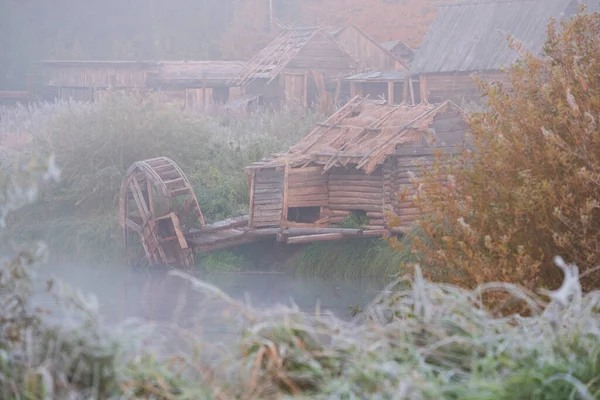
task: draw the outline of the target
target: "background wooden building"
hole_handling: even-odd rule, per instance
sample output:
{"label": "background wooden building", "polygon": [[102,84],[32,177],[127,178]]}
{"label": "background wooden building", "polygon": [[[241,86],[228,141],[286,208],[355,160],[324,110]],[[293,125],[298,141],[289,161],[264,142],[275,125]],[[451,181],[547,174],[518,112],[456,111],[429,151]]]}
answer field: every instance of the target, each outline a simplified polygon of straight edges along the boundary
{"label": "background wooden building", "polygon": [[[409,64],[406,60],[411,57],[402,53],[400,42],[390,48],[396,52],[392,52],[377,42],[362,30],[354,25],[347,25],[340,29],[331,32],[331,34],[340,45],[357,63],[355,74],[345,79],[350,85],[350,94],[352,98],[357,95],[363,97],[368,95],[372,98],[384,98],[391,104],[398,104],[404,101],[414,103],[420,101],[414,95],[415,88],[419,91],[418,84],[413,84],[412,92],[409,85],[413,82],[409,79]],[[405,53],[409,50],[406,46]]]}
{"label": "background wooden building", "polygon": [[411,66],[411,73],[420,76],[420,86],[421,96],[424,101],[436,103],[448,100],[459,102],[463,100],[476,100],[480,98],[480,93],[471,75],[476,72],[484,79],[491,81],[504,81],[506,76],[499,70],[517,60],[519,54],[509,47],[506,35],[509,34],[522,43],[525,49],[540,54],[547,36],[547,26],[551,18],[560,19],[576,13],[581,2],[587,3],[591,10],[598,10],[598,0],[479,0],[469,2],[441,4],[436,18],[424,41],[417,52]]}
{"label": "background wooden building", "polygon": [[412,63],[414,56],[415,51],[403,42],[399,40],[395,40],[379,44],[382,48],[391,53],[397,60],[401,61],[404,65],[408,66]]}
{"label": "background wooden building", "polygon": [[254,228],[274,226],[328,227],[341,222],[351,215],[364,219],[367,229],[385,229],[388,223],[385,210],[395,211],[403,224],[408,225],[419,214],[410,201],[400,202],[396,195],[403,185],[410,185],[409,174],[411,170],[416,170],[418,161],[432,162],[434,151],[427,135],[433,135],[436,139],[434,146],[442,148],[449,152],[456,152],[466,136],[467,128],[464,112],[450,101],[436,106],[429,104],[390,106],[384,101],[375,101],[356,97],[286,152],[271,159],[260,161],[248,167],[250,175],[250,210],[249,225]]}
{"label": "background wooden building", "polygon": [[347,52],[342,49],[324,27],[310,27],[308,28],[293,28],[285,29],[266,47],[253,58],[233,82],[237,86],[243,86],[246,95],[259,94],[263,96],[265,103],[274,104],[282,102],[295,103],[308,107],[322,95],[324,90],[335,90],[340,79],[353,73],[356,68],[356,62]]}
{"label": "background wooden building", "polygon": [[110,87],[117,90],[159,91],[164,101],[177,103],[188,108],[195,108],[224,103],[241,94],[240,88],[232,88],[229,82],[243,69],[244,63],[234,61],[94,61],[71,60],[67,61],[42,61],[42,95],[46,100],[70,98],[79,101],[92,101]]}

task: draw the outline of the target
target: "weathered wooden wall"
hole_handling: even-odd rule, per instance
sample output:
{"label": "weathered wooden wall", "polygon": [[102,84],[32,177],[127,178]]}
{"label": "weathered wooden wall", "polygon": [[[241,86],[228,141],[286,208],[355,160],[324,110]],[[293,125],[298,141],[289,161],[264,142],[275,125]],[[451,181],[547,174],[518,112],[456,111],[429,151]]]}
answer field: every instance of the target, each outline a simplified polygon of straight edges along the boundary
{"label": "weathered wooden wall", "polygon": [[275,169],[268,169],[266,170],[258,170],[253,173],[254,177],[251,181],[250,206],[251,211],[249,224],[253,227],[279,226],[282,218],[284,179],[284,173],[276,171]]}
{"label": "weathered wooden wall", "polygon": [[45,83],[49,86],[78,87],[107,87],[111,83],[117,87],[144,87],[148,71],[140,66],[133,65],[129,66],[117,66],[105,65],[89,66],[85,65],[79,66],[64,66],[57,65],[45,67]]}
{"label": "weathered wooden wall", "polygon": [[359,71],[374,70],[388,70],[395,69],[398,64],[392,55],[354,26],[347,26],[337,33],[335,37],[337,42],[341,45],[343,49],[351,55],[355,61],[359,63],[358,67]]}
{"label": "weathered wooden wall", "polygon": [[328,200],[327,175],[322,173],[323,167],[308,167],[304,168],[290,168],[288,175],[287,207],[316,207],[327,206]]}
{"label": "weathered wooden wall", "polygon": [[308,42],[301,49],[286,66],[287,71],[299,70],[302,72],[314,69],[321,73],[326,77],[336,77],[338,73],[349,74],[355,70],[355,62],[349,55],[342,50],[336,42],[322,33],[318,33]]}
{"label": "weathered wooden wall", "polygon": [[[463,99],[472,101],[481,99],[481,93],[471,73],[442,73],[438,74],[424,74],[420,76],[420,84],[421,98],[433,104],[442,102],[448,100],[459,102]],[[508,84],[505,74],[500,71],[492,71],[477,74],[480,78],[489,81],[499,81],[506,85]]]}
{"label": "weathered wooden wall", "polygon": [[383,175],[381,169],[376,170],[370,175],[366,175],[362,170],[358,170],[351,168],[332,168],[328,174],[329,204],[329,209],[324,214],[330,217],[331,222],[340,222],[354,211],[366,211],[370,226],[383,226],[383,199],[384,195],[383,186]]}

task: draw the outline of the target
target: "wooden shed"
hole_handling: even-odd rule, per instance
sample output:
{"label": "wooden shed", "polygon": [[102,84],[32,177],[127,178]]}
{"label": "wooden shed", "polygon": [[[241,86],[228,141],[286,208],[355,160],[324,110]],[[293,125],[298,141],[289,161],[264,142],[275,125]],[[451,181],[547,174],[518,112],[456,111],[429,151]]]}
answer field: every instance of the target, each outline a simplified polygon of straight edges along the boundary
{"label": "wooden shed", "polygon": [[43,74],[43,92],[46,99],[66,99],[71,98],[78,101],[93,101],[104,91],[111,87],[117,90],[135,90],[146,91],[151,90],[160,92],[165,101],[178,103],[187,108],[196,108],[213,104],[223,104],[241,94],[241,89],[231,88],[229,82],[239,74],[246,63],[235,61],[93,61],[69,60],[67,61],[45,61],[41,63]]}
{"label": "wooden shed", "polygon": [[540,53],[547,37],[547,26],[551,18],[559,20],[577,13],[581,1],[586,3],[592,11],[598,9],[598,0],[476,0],[468,2],[441,4],[436,18],[424,41],[417,52],[411,66],[411,73],[420,77],[421,98],[425,101],[436,103],[448,100],[476,100],[480,98],[480,93],[472,77],[475,72],[485,80],[507,83],[501,68],[509,65],[518,59],[518,54],[509,47],[506,35],[510,34],[523,44],[524,48],[535,53]]}
{"label": "wooden shed", "polygon": [[[286,152],[247,167],[250,177],[250,208],[249,225],[253,228],[264,228],[272,226],[332,227],[352,215],[363,220],[365,229],[386,229],[388,225],[388,210],[396,214],[407,227],[419,214],[410,201],[400,202],[396,195],[403,185],[410,185],[410,172],[416,171],[420,162],[432,162],[434,155],[433,147],[443,148],[448,152],[457,152],[466,137],[467,129],[464,112],[450,101],[436,106],[429,104],[391,106],[385,102],[356,97]],[[431,145],[430,134],[437,140]]]}
{"label": "wooden shed", "polygon": [[[377,42],[357,26],[351,24],[330,33],[345,51],[352,56],[356,63],[356,74],[345,79],[350,85],[350,93],[352,97],[356,95],[363,97],[368,95],[372,98],[383,97],[391,104],[398,104],[404,101],[414,103],[419,100],[410,94],[419,88],[410,80],[408,65],[402,57],[396,55]],[[413,85],[412,91],[409,85]]]}
{"label": "wooden shed", "polygon": [[354,60],[333,38],[324,27],[309,27],[307,28],[291,28],[285,29],[266,47],[253,58],[233,82],[237,86],[243,86],[246,95],[261,94],[266,103],[278,103],[284,101],[291,103],[295,102],[306,107],[316,101],[324,86],[330,89],[343,77],[350,75],[355,71],[356,65]]}

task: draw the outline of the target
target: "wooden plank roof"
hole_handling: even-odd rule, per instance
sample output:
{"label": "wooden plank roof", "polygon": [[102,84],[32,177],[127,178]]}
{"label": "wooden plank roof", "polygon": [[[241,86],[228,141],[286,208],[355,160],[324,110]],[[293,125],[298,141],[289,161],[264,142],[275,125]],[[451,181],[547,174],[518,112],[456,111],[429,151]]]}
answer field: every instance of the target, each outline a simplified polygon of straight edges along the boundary
{"label": "wooden plank roof", "polygon": [[248,83],[257,78],[266,78],[270,81],[273,80],[310,40],[317,34],[321,33],[330,38],[326,28],[318,27],[308,27],[306,28],[296,27],[285,29],[268,45],[249,61],[245,67],[241,72],[233,81],[234,84],[241,85]]}
{"label": "wooden plank roof", "polygon": [[401,146],[408,146],[421,143],[430,125],[437,115],[451,109],[464,116],[464,112],[450,101],[437,105],[424,103],[413,106],[404,104],[393,106],[383,102],[356,97],[323,123],[318,124],[316,128],[286,152],[258,162],[247,168],[271,168],[285,165],[296,166],[307,165],[311,163],[325,165],[325,170],[338,165],[344,166],[353,165],[358,169],[363,169],[370,174]]}
{"label": "wooden plank roof", "polygon": [[559,19],[576,11],[579,2],[583,1],[593,10],[598,9],[598,0],[475,0],[470,2],[441,4],[436,18],[423,43],[417,51],[411,67],[411,72],[416,74],[425,73],[462,72],[497,70],[516,61],[519,56],[509,46],[505,35],[509,34],[522,43],[525,49],[537,54],[541,51],[546,39],[547,26],[551,18]]}
{"label": "wooden plank roof", "polygon": [[158,67],[158,72],[148,76],[148,83],[152,85],[161,85],[161,84],[190,86],[191,85],[201,85],[204,80],[212,86],[217,85],[224,85],[228,82],[236,77],[243,69],[246,63],[241,61],[161,61],[157,63]]}

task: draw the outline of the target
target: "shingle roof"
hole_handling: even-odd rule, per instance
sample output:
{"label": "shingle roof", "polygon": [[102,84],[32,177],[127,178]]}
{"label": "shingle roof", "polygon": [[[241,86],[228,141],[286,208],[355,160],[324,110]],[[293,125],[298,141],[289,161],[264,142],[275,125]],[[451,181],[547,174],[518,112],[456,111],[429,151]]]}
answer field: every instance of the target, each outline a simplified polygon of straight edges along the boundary
{"label": "shingle roof", "polygon": [[[546,39],[547,26],[551,18],[560,19],[566,11],[578,11],[572,0],[477,0],[467,3],[458,3],[441,5],[437,17],[412,62],[411,73],[465,72],[470,71],[496,70],[517,60],[518,56],[516,52],[509,48],[506,35],[509,34],[522,43],[525,49],[535,53],[541,52]],[[598,8],[598,0],[583,0],[593,10]]]}
{"label": "shingle roof", "polygon": [[320,124],[310,133],[286,152],[256,163],[248,168],[260,168],[282,166],[287,162],[291,167],[313,162],[324,165],[326,170],[337,165],[345,166],[349,164],[355,165],[357,169],[363,169],[368,173],[373,171],[395,152],[398,146],[406,146],[419,142],[436,116],[452,108],[458,112],[463,113],[459,107],[450,102],[435,105],[423,103],[413,106],[404,104],[393,106],[386,103],[357,97],[352,100],[324,123]]}

